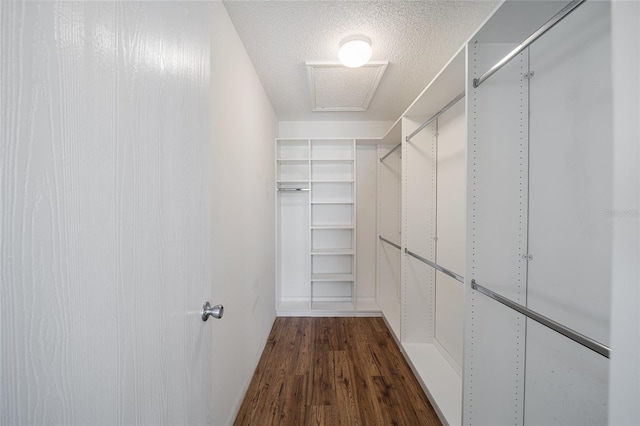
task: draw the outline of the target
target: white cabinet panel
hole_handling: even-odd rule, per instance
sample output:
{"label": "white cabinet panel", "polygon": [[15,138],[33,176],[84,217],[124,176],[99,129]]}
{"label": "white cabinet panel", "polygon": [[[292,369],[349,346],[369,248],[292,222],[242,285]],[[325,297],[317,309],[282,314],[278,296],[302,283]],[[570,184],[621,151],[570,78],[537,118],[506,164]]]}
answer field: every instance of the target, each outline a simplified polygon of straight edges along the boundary
{"label": "white cabinet panel", "polygon": [[276,145],[276,160],[285,159],[303,159],[307,160],[309,157],[309,140],[305,139],[299,140],[281,140],[279,144]]}
{"label": "white cabinet panel", "polygon": [[463,348],[464,297],[464,289],[463,284],[452,278],[438,271],[436,275],[435,327],[435,338],[442,346],[446,350],[450,357],[455,363],[456,370],[460,373],[462,368]]}
{"label": "white cabinet panel", "polygon": [[308,160],[279,160],[277,168],[277,180],[284,182],[292,182],[309,181],[309,171]]}
{"label": "white cabinet panel", "polygon": [[[467,238],[468,244],[466,282],[473,280],[519,303],[526,304],[526,284],[527,262],[523,257],[527,252],[527,176],[528,170],[527,81],[523,76],[528,70],[527,54],[521,54],[478,88],[468,87],[469,122],[468,129],[468,197]],[[465,314],[464,403],[463,423],[476,425],[519,424],[523,418],[525,322],[521,315],[474,291],[467,287]],[[487,70],[505,49],[504,45],[478,43],[469,45],[470,79]]]}
{"label": "white cabinet panel", "polygon": [[[465,102],[460,100],[437,119],[438,136],[437,141],[437,240],[436,263],[448,269],[461,276],[465,274],[466,235],[466,125]],[[436,278],[435,337],[453,360],[457,371],[461,373],[463,352],[464,288],[462,283],[438,271]]]}
{"label": "white cabinet panel", "polygon": [[344,162],[340,161],[312,161],[311,166],[311,180],[316,181],[352,181],[355,179],[354,168],[354,161],[348,161]]}
{"label": "white cabinet panel", "polygon": [[530,47],[531,69],[535,74],[531,80],[529,212],[529,250],[534,259],[529,263],[528,286],[528,307],[605,344],[609,342],[612,218],[606,213],[612,209],[612,135],[609,6],[606,2],[587,2]]}
{"label": "white cabinet panel", "polygon": [[311,226],[335,226],[352,227],[353,223],[353,217],[354,213],[353,204],[313,204],[311,207]]}
{"label": "white cabinet panel", "polygon": [[[402,184],[403,246],[413,253],[433,261],[436,256],[436,181],[437,159],[436,122],[428,126],[410,140],[403,142],[402,149]],[[403,254],[402,272],[402,341],[410,343],[430,343],[434,335],[433,319],[435,303],[435,269],[407,254]],[[427,117],[403,118],[403,134],[408,135],[421,125]]]}
{"label": "white cabinet panel", "polygon": [[[310,268],[308,251],[309,243],[309,211],[308,192],[278,192],[278,228],[281,232],[279,234],[277,260],[278,258],[279,297],[283,300],[303,301],[308,300],[310,293],[309,287],[301,284],[308,281]],[[286,226],[286,233],[282,231]]]}
{"label": "white cabinet panel", "polygon": [[608,359],[531,320],[527,320],[526,380],[524,425],[607,425],[608,385]]}
{"label": "white cabinet panel", "polygon": [[437,119],[438,135],[437,194],[437,263],[442,266],[460,275],[464,275],[466,248],[466,127],[465,103],[462,99]]}
{"label": "white cabinet panel", "polygon": [[[436,176],[437,170],[436,123],[433,122],[408,142],[404,142],[402,150],[403,168],[403,190],[404,240],[408,249],[431,260],[435,258],[436,246],[435,242],[436,232]],[[406,134],[412,133],[427,117],[420,117],[413,119],[405,119]]]}
{"label": "white cabinet panel", "polygon": [[[609,4],[604,2],[587,2],[550,31],[530,48],[530,68],[535,74],[530,83],[530,132],[529,251],[533,257],[528,266],[528,307],[604,344],[609,343],[612,218],[607,215],[612,205],[612,135]],[[608,361],[575,343],[532,325],[527,326],[527,368],[525,424],[607,424]]]}
{"label": "white cabinet panel", "polygon": [[345,139],[313,139],[311,142],[311,158],[317,160],[355,160],[354,145]]}

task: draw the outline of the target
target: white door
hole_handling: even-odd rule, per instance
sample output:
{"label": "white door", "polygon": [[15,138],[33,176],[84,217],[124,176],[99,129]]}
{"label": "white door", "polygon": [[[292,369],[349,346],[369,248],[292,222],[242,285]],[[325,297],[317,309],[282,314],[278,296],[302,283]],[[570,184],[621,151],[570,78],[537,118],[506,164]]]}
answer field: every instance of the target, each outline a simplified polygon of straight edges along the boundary
{"label": "white door", "polygon": [[204,300],[212,301],[210,169],[209,112],[209,6],[203,3],[145,2],[4,2],[0,2],[0,262],[0,424],[207,424],[212,418],[212,338],[215,321],[201,322],[199,310]]}

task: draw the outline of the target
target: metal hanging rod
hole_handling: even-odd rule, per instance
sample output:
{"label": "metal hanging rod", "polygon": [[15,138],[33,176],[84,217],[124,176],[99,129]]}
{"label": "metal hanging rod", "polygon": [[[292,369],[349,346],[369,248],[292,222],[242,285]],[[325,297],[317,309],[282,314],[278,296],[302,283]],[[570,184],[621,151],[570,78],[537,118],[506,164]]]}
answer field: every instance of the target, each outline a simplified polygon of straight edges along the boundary
{"label": "metal hanging rod", "polygon": [[379,236],[379,238],[380,240],[385,242],[396,248],[400,250],[401,248],[401,246],[392,242],[385,238],[381,236]]}
{"label": "metal hanging rod", "polygon": [[496,293],[476,283],[475,279],[471,279],[471,288],[489,297],[539,323],[561,334],[579,344],[607,358],[610,358],[610,348],[588,337],[552,320],[530,309]]}
{"label": "metal hanging rod", "polygon": [[454,105],[465,96],[465,92],[463,91],[451,101],[440,110],[433,115],[408,136],[404,139],[408,142],[411,138],[417,134],[430,124]]}
{"label": "metal hanging rod", "polygon": [[379,161],[381,162],[394,152],[399,149],[401,148],[402,144],[400,143],[393,148],[386,154],[382,157],[381,157]]}
{"label": "metal hanging rod", "polygon": [[464,278],[461,276],[431,261],[412,252],[405,248],[405,253],[427,264],[437,270],[455,279],[461,283],[464,283]]}
{"label": "metal hanging rod", "polygon": [[473,87],[477,89],[481,84],[509,62],[520,53],[564,18],[572,12],[579,6],[583,4],[586,0],[573,0],[544,24],[514,49],[487,71],[478,78],[473,78]]}
{"label": "metal hanging rod", "polygon": [[294,191],[309,191],[309,188],[279,188],[276,190],[281,191],[287,192]]}

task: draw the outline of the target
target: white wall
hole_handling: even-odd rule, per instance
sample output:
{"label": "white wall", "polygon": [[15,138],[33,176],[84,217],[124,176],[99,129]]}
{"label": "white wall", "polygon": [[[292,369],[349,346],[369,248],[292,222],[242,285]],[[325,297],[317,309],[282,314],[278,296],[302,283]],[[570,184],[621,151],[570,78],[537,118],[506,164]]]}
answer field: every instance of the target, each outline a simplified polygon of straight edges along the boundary
{"label": "white wall", "polygon": [[204,424],[212,420],[213,378],[213,320],[203,324],[198,313],[203,302],[212,297],[211,248],[211,149],[209,135],[209,27],[211,10],[206,3],[148,2],[2,2],[0,9],[0,424]]}
{"label": "white wall", "polygon": [[394,123],[393,121],[279,121],[279,138],[353,138],[357,139],[378,138],[382,138]]}
{"label": "white wall", "polygon": [[215,302],[225,304],[225,317],[216,323],[214,381],[218,386],[213,403],[216,425],[231,424],[262,351],[275,317],[275,212],[273,144],[277,134],[277,119],[249,58],[221,2],[216,2],[213,7],[211,64],[211,86],[212,104],[211,127],[213,150],[211,160],[213,176],[213,239],[214,245],[212,261],[214,276],[221,280],[217,285],[220,291],[216,292]]}
{"label": "white wall", "polygon": [[640,137],[640,83],[638,77],[640,73],[640,30],[638,26],[640,19],[640,5],[636,2],[616,1],[612,3],[613,92],[613,112],[614,137],[613,142],[614,182],[613,203],[609,216],[612,221],[613,231],[611,328],[611,354],[609,389],[609,425],[640,425],[640,369],[640,292],[640,243],[639,239],[640,183],[640,161],[638,141]]}

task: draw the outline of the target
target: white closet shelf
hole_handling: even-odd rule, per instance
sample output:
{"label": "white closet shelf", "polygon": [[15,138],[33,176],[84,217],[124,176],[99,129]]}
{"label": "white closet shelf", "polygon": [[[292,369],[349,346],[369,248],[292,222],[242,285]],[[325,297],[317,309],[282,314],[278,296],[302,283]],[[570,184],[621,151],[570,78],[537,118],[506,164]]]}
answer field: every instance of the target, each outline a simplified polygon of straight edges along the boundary
{"label": "white closet shelf", "polygon": [[353,229],[355,228],[351,225],[313,225],[309,228],[314,229]]}
{"label": "white closet shelf", "polygon": [[287,179],[285,180],[277,180],[277,183],[281,184],[298,183],[307,183],[310,181],[308,180],[291,180]]}
{"label": "white closet shelf", "polygon": [[338,163],[351,163],[355,160],[354,159],[334,158],[311,158],[312,163],[313,162],[319,162]]}
{"label": "white closet shelf", "polygon": [[311,281],[315,281],[319,282],[326,281],[324,282],[339,281],[354,281],[354,275],[352,274],[325,273],[316,273],[311,275]]}
{"label": "white closet shelf", "polygon": [[328,249],[312,249],[311,254],[314,255],[351,255],[355,254],[354,250],[352,249],[342,249],[330,248]]}
{"label": "white closet shelf", "polygon": [[275,161],[279,162],[283,162],[300,163],[307,163],[309,160],[309,158],[279,158]]}
{"label": "white closet shelf", "polygon": [[352,179],[350,180],[323,180],[313,179],[309,181],[312,183],[352,183],[356,182]]}
{"label": "white closet shelf", "polygon": [[330,205],[352,205],[355,203],[352,201],[311,201],[311,204]]}
{"label": "white closet shelf", "polygon": [[462,379],[434,344],[420,343],[403,343],[402,348],[406,355],[407,360],[432,404],[438,413],[441,420],[451,425],[462,424],[461,414],[462,400]]}

